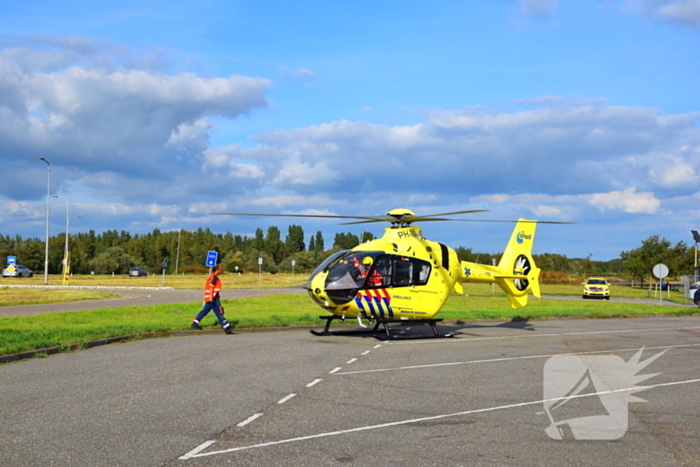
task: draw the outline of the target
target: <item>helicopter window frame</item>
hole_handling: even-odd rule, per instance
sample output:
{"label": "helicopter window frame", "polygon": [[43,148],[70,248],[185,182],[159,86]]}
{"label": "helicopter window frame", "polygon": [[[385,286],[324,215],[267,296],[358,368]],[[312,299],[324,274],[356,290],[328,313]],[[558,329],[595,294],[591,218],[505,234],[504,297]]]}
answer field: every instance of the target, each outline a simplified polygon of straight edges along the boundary
{"label": "helicopter window frame", "polygon": [[[325,281],[325,286],[326,290],[342,290],[367,288],[372,272],[375,268],[378,257],[384,256],[384,252],[362,251],[350,251],[346,254],[337,257],[335,261],[328,267],[328,275]],[[367,257],[372,258],[372,267],[363,274],[363,260]],[[375,287],[383,287],[384,280],[382,278],[382,284]]]}
{"label": "helicopter window frame", "polygon": [[[386,271],[380,270],[383,279],[381,287],[393,287],[400,288],[427,285],[432,269],[432,265],[427,261],[412,257],[397,255],[387,255],[376,258],[376,266],[380,268],[383,260],[390,259],[391,271]],[[391,273],[391,277],[387,277],[388,273]],[[377,288],[373,286],[367,288]]]}
{"label": "helicopter window frame", "polygon": [[[418,258],[375,251],[354,251],[350,250],[336,255],[333,260],[326,262],[328,273],[325,283],[326,290],[337,290],[391,288],[400,288],[427,285],[433,268],[430,262]],[[367,257],[372,257],[371,268],[363,270],[363,261]]]}
{"label": "helicopter window frame", "polygon": [[414,276],[413,270],[414,268],[414,263],[409,260],[402,258],[398,259],[400,260],[395,260],[395,267],[394,280],[393,282],[396,287],[400,287],[411,286],[413,282]]}

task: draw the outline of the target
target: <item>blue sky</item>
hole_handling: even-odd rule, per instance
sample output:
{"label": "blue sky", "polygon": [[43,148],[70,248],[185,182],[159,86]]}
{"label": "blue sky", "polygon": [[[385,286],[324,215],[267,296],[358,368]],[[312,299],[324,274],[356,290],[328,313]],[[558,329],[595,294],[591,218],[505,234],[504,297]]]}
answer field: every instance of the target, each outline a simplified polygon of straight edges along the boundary
{"label": "blue sky", "polygon": [[[503,0],[460,2],[274,2],[222,1],[174,2],[145,0],[108,6],[86,1],[31,1],[0,5],[0,164],[6,181],[0,187],[0,233],[44,237],[47,169],[40,156],[51,161],[52,193],[70,199],[71,231],[119,229],[134,232],[205,228],[251,235],[256,227],[287,226],[278,219],[209,216],[211,211],[359,215],[379,215],[399,206],[424,214],[484,208],[491,212],[469,218],[496,219],[529,218],[577,223],[572,226],[539,226],[534,250],[610,260],[654,234],[691,244],[690,229],[700,228],[700,92],[700,0]],[[429,238],[478,251],[498,252],[511,232],[507,224],[426,223],[423,233]],[[331,220],[299,220],[308,236],[321,229],[329,244],[335,232],[352,230]],[[65,229],[65,199],[52,199],[51,235]],[[380,236],[382,226],[362,226]]]}

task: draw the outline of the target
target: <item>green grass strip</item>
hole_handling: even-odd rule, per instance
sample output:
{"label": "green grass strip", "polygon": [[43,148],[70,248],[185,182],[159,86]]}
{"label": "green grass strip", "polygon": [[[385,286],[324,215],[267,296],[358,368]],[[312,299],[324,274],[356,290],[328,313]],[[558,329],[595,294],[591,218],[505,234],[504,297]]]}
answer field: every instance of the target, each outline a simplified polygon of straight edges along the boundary
{"label": "green grass strip", "polygon": [[[88,341],[126,335],[133,335],[189,329],[192,320],[201,308],[201,302],[193,303],[112,308],[62,313],[50,313],[28,317],[0,318],[0,355],[15,354],[23,351],[75,344],[82,345]],[[697,313],[698,308],[619,303],[602,301],[539,300],[531,298],[527,307],[513,310],[504,296],[482,297],[465,297],[452,295],[437,317],[447,320],[467,320],[497,318],[507,319],[512,318],[585,317],[603,318],[614,317],[630,317],[642,315],[685,315]],[[306,295],[275,294],[266,296],[223,301],[227,318],[238,328],[258,328],[314,324],[322,325],[317,316],[329,314],[312,303]],[[219,329],[215,316],[211,312],[202,323],[205,328]]]}

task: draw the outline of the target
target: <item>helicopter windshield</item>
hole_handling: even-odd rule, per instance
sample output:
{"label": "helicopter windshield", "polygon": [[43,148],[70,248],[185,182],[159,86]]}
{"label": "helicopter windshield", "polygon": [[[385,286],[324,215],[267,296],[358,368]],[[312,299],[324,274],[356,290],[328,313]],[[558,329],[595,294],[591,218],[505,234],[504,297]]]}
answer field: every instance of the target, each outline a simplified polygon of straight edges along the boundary
{"label": "helicopter windshield", "polygon": [[349,253],[333,264],[330,268],[325,284],[326,290],[340,290],[357,289],[362,287],[368,277],[368,272],[376,257],[382,254],[381,252],[375,252],[360,251]]}
{"label": "helicopter windshield", "polygon": [[307,281],[308,284],[311,284],[315,276],[321,272],[328,268],[328,266],[334,262],[340,257],[347,253],[350,250],[343,250],[335,253],[330,256],[323,261],[312,273],[309,277]]}

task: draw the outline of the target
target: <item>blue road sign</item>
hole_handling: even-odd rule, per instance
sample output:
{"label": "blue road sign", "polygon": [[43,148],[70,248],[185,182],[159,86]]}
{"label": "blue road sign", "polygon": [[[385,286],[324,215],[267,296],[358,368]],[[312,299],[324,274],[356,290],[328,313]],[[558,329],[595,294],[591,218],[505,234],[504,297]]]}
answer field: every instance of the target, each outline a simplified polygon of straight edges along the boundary
{"label": "blue road sign", "polygon": [[7,259],[7,263],[8,265],[12,264],[16,264],[16,256],[8,256]]}
{"label": "blue road sign", "polygon": [[216,265],[217,263],[218,256],[218,252],[216,251],[209,251],[207,257],[207,259],[205,265],[208,267],[212,267]]}

